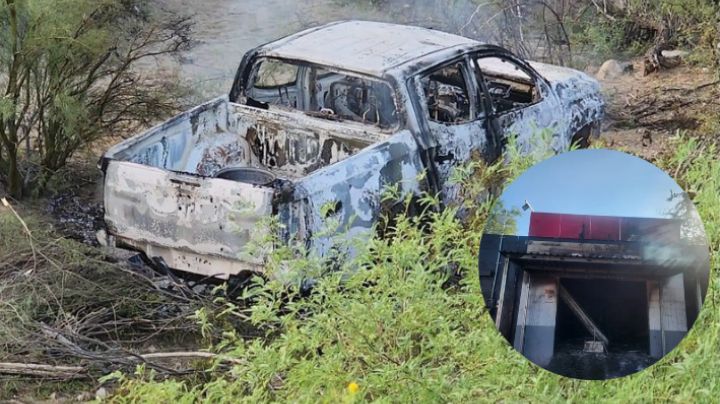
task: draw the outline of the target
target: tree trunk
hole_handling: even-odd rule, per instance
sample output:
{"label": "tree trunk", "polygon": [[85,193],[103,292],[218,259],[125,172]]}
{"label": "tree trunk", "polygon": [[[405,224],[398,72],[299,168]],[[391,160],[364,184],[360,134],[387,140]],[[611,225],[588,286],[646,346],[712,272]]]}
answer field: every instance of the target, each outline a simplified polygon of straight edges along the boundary
{"label": "tree trunk", "polygon": [[11,196],[16,199],[21,199],[23,195],[23,186],[21,174],[19,170],[18,162],[17,149],[16,145],[7,145],[8,163],[8,191]]}

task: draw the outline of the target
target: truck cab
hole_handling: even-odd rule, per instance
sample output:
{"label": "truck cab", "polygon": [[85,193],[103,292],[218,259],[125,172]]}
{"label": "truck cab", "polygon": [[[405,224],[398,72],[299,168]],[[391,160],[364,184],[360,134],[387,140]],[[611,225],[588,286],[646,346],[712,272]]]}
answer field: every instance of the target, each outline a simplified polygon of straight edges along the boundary
{"label": "truck cab", "polygon": [[[508,136],[517,136],[521,147],[527,150],[536,145],[531,140],[543,129],[550,130],[553,136],[548,146],[557,151],[565,150],[574,142],[584,142],[598,133],[603,107],[596,81],[574,70],[523,61],[505,49],[454,35],[422,28],[360,21],[336,23],[305,31],[257,48],[245,55],[229,97],[231,101],[261,107],[304,111],[307,115],[324,119],[357,123],[388,134],[408,129],[420,147],[430,179],[447,200],[454,196],[446,181],[454,167],[466,162],[474,152],[491,161],[498,157]],[[534,68],[547,71],[555,86]],[[570,98],[562,102],[560,95]]]}

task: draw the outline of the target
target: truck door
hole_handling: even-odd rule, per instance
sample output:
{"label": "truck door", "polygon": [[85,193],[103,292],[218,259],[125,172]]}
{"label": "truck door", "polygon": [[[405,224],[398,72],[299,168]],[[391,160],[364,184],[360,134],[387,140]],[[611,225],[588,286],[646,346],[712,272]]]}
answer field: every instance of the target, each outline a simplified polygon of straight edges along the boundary
{"label": "truck door", "polygon": [[[482,104],[491,106],[491,124],[499,134],[501,144],[510,136],[516,136],[521,152],[529,153],[541,148],[551,147],[558,152],[569,147],[569,141],[565,133],[567,129],[562,118],[564,116],[561,104],[547,82],[527,64],[508,54],[494,53],[477,54],[471,57],[471,65],[481,89],[479,95]],[[488,96],[489,100],[481,99]]]}
{"label": "truck door", "polygon": [[472,159],[481,159],[485,152],[486,142],[485,113],[478,100],[475,82],[468,64],[469,59],[465,57],[430,69],[415,77],[415,89],[419,99],[421,121],[425,121],[430,132],[431,146],[434,150],[434,163],[437,172],[439,188],[442,193],[444,203],[460,201],[460,186],[450,181],[455,169]]}
{"label": "truck door", "polygon": [[346,159],[318,170],[307,176],[296,181],[291,199],[279,206],[279,215],[287,227],[287,238],[294,234],[298,239],[308,241],[305,247],[323,257],[329,257],[334,253],[355,255],[355,244],[371,238],[380,218],[390,213],[384,210],[387,202],[383,196],[388,187],[395,186],[398,195],[412,194],[417,195],[425,189],[422,173],[424,168],[417,142],[409,130],[401,130],[384,141],[373,145]]}

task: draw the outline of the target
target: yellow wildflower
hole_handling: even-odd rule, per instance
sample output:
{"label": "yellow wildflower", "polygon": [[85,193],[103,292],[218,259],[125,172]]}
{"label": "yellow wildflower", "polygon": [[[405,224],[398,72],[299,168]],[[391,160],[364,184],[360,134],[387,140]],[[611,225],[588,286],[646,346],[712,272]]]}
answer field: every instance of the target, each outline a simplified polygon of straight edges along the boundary
{"label": "yellow wildflower", "polygon": [[347,389],[349,393],[354,394],[358,392],[360,388],[360,387],[356,382],[352,382],[348,384]]}

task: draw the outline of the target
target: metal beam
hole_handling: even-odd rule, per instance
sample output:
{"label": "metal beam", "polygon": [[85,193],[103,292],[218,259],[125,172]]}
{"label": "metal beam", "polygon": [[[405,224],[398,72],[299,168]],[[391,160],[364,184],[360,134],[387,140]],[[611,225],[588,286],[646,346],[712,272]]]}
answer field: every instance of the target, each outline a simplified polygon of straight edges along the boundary
{"label": "metal beam", "polygon": [[568,306],[571,310],[583,324],[586,328],[593,336],[595,338],[603,342],[606,347],[609,343],[608,338],[604,335],[596,324],[592,320],[582,309],[580,306],[561,283],[559,286],[559,296]]}
{"label": "metal beam", "polygon": [[538,273],[553,274],[561,278],[593,279],[598,278],[634,281],[661,280],[676,273],[661,272],[650,269],[643,271],[639,271],[626,268],[626,270],[589,269],[589,266],[574,268],[559,268],[558,265],[552,266],[548,265],[526,264],[521,261],[517,261],[522,267],[525,270],[532,273]]}

